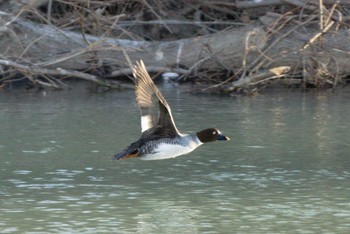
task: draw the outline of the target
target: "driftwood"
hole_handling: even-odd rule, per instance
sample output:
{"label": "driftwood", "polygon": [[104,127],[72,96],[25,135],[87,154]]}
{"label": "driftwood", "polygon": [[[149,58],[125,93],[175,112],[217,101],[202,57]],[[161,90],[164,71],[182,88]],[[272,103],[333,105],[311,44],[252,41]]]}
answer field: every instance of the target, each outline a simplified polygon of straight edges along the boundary
{"label": "driftwood", "polygon": [[226,92],[230,92],[235,90],[236,89],[245,87],[248,85],[255,85],[259,82],[264,81],[281,78],[282,77],[290,71],[290,67],[286,66],[281,66],[283,67],[278,67],[267,70],[269,71],[259,73],[255,75],[247,76],[243,77],[240,79],[234,82],[232,82],[232,85],[225,89]]}
{"label": "driftwood", "polygon": [[48,81],[43,81],[43,79],[37,79],[30,74],[34,73],[36,75],[40,75],[44,76],[49,75],[59,76],[74,77],[93,82],[98,85],[120,90],[121,86],[102,79],[94,75],[72,70],[70,71],[65,69],[59,68],[53,69],[43,68],[38,66],[26,65],[20,64],[13,61],[0,59],[0,65],[11,67],[19,70],[23,73],[27,74],[28,78],[34,83],[32,84],[38,84],[46,87],[50,87],[59,89],[60,88],[56,83],[51,81],[51,79],[45,79]]}
{"label": "driftwood", "polygon": [[[111,77],[124,74],[132,74],[124,54],[125,53],[129,56],[131,61],[144,60],[150,72],[168,71],[172,70],[182,74],[189,73],[196,69],[209,67],[214,70],[229,69],[235,64],[241,64],[245,51],[249,49],[249,54],[245,59],[249,61],[253,60],[265,45],[266,39],[264,30],[257,27],[236,28],[205,36],[168,42],[157,42],[135,41],[103,37],[99,37],[68,31],[64,31],[48,25],[42,25],[1,12],[1,21],[2,27],[0,39],[0,54],[4,55],[0,64],[22,70],[21,66],[27,68],[31,68],[36,75],[42,75],[45,68],[50,75],[63,75],[62,71],[67,70],[64,75],[70,74],[75,77],[89,80],[103,86],[112,86],[107,82],[103,82],[90,74],[73,72],[71,70],[89,70],[95,66],[111,67],[112,72],[105,77]],[[16,64],[9,58],[16,58]],[[245,48],[247,43],[250,48]]]}
{"label": "driftwood", "polygon": [[168,42],[158,42],[136,41],[103,37],[99,37],[68,31],[64,31],[48,25],[42,25],[32,22],[16,18],[12,15],[1,13],[1,23],[3,27],[0,39],[0,53],[5,54],[9,57],[14,57],[29,61],[33,64],[44,67],[83,70],[91,68],[93,62],[97,61],[105,66],[112,66],[119,69],[129,67],[124,57],[123,50],[127,53],[132,61],[143,59],[147,66],[160,67],[167,67],[172,66],[190,68],[200,60],[202,66],[214,69],[225,67],[229,67],[233,64],[240,64],[245,50],[245,43],[249,43],[249,48],[250,54],[248,59],[252,59],[258,55],[258,51],[264,47],[266,42],[265,33],[262,29],[255,27],[236,28],[205,36]]}
{"label": "driftwood", "polygon": [[[198,71],[217,72],[224,70],[233,75],[214,87],[220,86],[224,92],[230,92],[273,79],[291,77],[299,77],[300,85],[312,84],[316,86],[324,83],[335,86],[350,74],[350,40],[348,30],[344,25],[341,15],[336,9],[336,1],[328,0],[323,2],[329,5],[317,14],[302,15],[267,13],[257,21],[239,24],[227,21],[205,22],[196,18],[192,21],[181,19],[162,19],[154,12],[158,19],[150,20],[123,21],[116,17],[110,27],[127,27],[134,24],[141,28],[153,25],[161,26],[171,32],[180,26],[191,25],[205,29],[210,23],[222,26],[233,25],[217,32],[201,36],[169,41],[146,41],[136,37],[129,39],[115,37],[107,32],[96,35],[89,34],[81,30],[76,31],[53,25],[50,20],[51,14],[47,14],[46,24],[35,22],[22,17],[23,9],[52,3],[52,1],[29,1],[10,1],[13,5],[0,5],[2,7],[9,6],[7,12],[0,11],[0,83],[10,81],[15,72],[24,74],[33,83],[43,86],[59,88],[62,82],[55,77],[75,77],[91,81],[101,86],[120,87],[109,80],[113,77],[132,74],[126,56],[132,62],[143,59],[150,72],[174,71],[183,75],[198,74]],[[275,4],[298,5],[310,11],[318,9],[315,1],[270,0]],[[243,8],[259,7],[260,2],[246,1],[239,1],[234,4],[230,1],[220,1],[218,4]],[[26,4],[21,7],[15,7],[17,4]],[[211,4],[203,0],[202,4]],[[349,4],[347,0],[343,4]]]}

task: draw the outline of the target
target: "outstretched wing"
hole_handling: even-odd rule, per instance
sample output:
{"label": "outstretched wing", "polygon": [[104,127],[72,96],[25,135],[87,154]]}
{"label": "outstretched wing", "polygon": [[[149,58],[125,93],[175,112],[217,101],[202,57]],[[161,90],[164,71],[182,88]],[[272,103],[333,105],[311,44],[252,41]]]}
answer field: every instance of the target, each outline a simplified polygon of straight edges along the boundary
{"label": "outstretched wing", "polygon": [[141,113],[141,122],[142,132],[157,127],[157,132],[166,135],[171,136],[178,135],[179,133],[174,122],[169,105],[163,96],[155,85],[148,73],[142,60],[141,60],[134,65],[133,74],[136,81],[136,85],[135,90],[137,103],[140,109]]}

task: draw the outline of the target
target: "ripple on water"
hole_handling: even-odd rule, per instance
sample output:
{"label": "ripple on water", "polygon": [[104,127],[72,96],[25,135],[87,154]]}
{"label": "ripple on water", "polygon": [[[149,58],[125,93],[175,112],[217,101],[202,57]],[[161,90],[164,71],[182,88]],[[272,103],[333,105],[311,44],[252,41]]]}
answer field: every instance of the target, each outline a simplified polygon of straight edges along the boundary
{"label": "ripple on water", "polygon": [[246,148],[259,149],[268,148],[266,146],[256,145],[248,145],[243,147],[245,147]]}
{"label": "ripple on water", "polygon": [[72,185],[63,183],[52,183],[34,184],[27,183],[23,184],[20,184],[15,187],[21,188],[34,189],[48,189],[65,188],[74,188],[75,186],[76,185]]}
{"label": "ripple on water", "polygon": [[15,174],[22,175],[27,175],[33,172],[29,170],[16,170],[12,172]]}
{"label": "ripple on water", "polygon": [[50,175],[58,175],[70,177],[73,177],[79,174],[84,173],[84,171],[75,170],[59,169],[55,170],[57,171],[52,172],[48,172],[45,174]]}
{"label": "ripple on water", "polygon": [[22,150],[23,153],[28,154],[45,154],[55,151],[55,148],[53,147],[47,147],[43,148],[39,150]]}

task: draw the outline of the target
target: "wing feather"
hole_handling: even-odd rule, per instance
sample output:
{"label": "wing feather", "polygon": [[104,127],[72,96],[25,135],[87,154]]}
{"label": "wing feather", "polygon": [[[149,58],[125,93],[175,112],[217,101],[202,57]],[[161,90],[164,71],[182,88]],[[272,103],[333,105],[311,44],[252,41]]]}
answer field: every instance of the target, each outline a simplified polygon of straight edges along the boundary
{"label": "wing feather", "polygon": [[170,107],[166,100],[155,85],[153,81],[149,75],[144,64],[141,59],[134,67],[133,72],[136,81],[135,90],[137,103],[140,109],[141,115],[141,122],[142,132],[157,127],[159,132],[166,135],[178,135],[179,133],[177,129],[172,116]]}

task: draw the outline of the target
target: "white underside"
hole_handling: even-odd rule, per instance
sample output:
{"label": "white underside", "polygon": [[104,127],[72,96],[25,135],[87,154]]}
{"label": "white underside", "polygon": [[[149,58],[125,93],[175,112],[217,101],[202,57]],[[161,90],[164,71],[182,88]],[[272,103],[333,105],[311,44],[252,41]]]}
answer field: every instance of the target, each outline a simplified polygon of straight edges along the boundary
{"label": "white underside", "polygon": [[196,143],[191,144],[188,146],[177,145],[171,144],[161,143],[157,148],[153,154],[148,154],[141,157],[140,158],[140,159],[145,160],[159,160],[163,159],[174,158],[178,156],[190,153],[192,151],[200,145],[201,144],[194,144]]}

